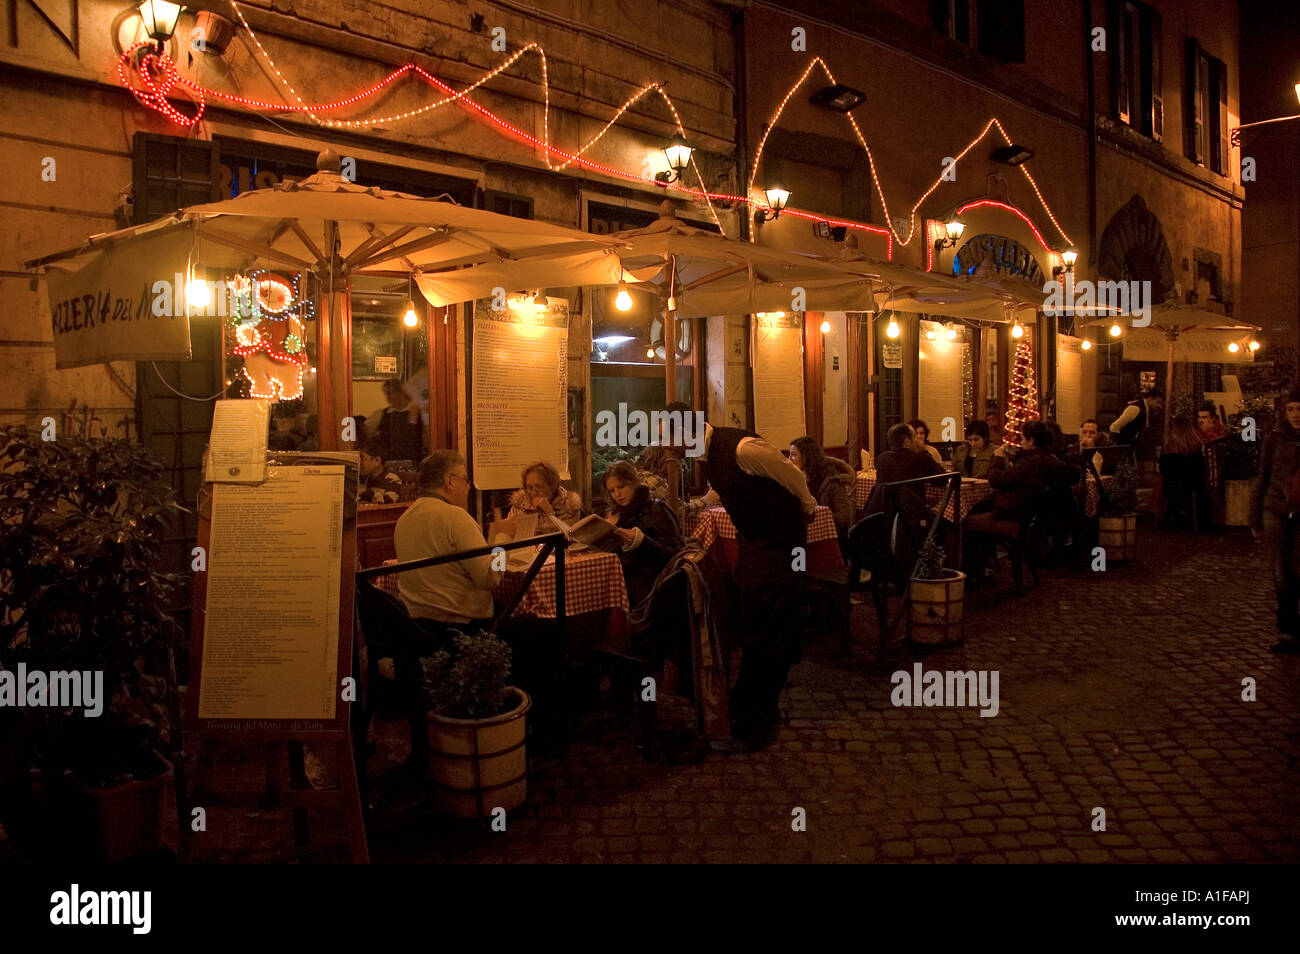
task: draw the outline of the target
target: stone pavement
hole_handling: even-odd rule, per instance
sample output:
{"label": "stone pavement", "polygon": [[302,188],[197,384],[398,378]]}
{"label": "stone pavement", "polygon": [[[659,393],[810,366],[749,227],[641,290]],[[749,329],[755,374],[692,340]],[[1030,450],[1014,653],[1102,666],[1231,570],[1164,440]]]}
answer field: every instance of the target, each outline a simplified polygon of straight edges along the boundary
{"label": "stone pavement", "polygon": [[[875,621],[870,606],[855,607],[855,658],[838,658],[830,638],[811,644],[792,673],[785,704],[791,720],[770,750],[736,757],[711,754],[701,764],[668,766],[644,762],[635,748],[630,727],[607,721],[573,745],[567,762],[534,778],[528,806],[514,813],[504,834],[474,823],[415,820],[371,836],[375,861],[574,862],[1199,862],[1300,860],[1297,711],[1300,706],[1300,656],[1271,656],[1272,612],[1264,555],[1241,529],[1213,535],[1142,533],[1138,564],[1106,571],[1045,571],[1041,587],[1015,600],[1006,567],[997,587],[968,594],[966,645],[924,657],[924,669],[999,671],[1000,711],[982,719],[977,708],[896,708],[890,703],[892,671],[911,668],[915,658],[905,649],[883,670],[875,663]],[[1255,680],[1256,702],[1242,701],[1245,677]],[[1105,831],[1093,831],[1094,809],[1105,809]],[[797,808],[806,814],[806,831],[791,830]]]}

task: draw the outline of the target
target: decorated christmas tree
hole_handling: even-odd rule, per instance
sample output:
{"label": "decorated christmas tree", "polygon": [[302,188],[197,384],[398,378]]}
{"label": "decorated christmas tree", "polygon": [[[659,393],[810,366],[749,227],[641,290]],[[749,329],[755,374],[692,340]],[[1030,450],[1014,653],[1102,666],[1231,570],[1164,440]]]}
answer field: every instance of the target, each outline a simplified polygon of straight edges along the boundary
{"label": "decorated christmas tree", "polygon": [[1033,367],[1032,351],[1027,336],[1018,340],[1010,382],[1004,432],[1004,443],[1019,446],[1023,443],[1022,427],[1028,420],[1039,420],[1038,399]]}

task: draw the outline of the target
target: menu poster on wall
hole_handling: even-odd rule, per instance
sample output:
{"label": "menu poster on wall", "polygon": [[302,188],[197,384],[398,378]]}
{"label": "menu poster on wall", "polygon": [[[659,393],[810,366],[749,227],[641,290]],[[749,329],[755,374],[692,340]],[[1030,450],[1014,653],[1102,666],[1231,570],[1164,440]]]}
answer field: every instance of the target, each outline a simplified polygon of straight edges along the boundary
{"label": "menu poster on wall", "polygon": [[504,308],[495,308],[491,298],[475,302],[472,347],[473,352],[472,413],[474,485],[483,490],[518,487],[522,468],[541,459],[555,464],[563,478],[568,479],[568,390],[567,386],[568,302],[552,297],[544,310],[537,310],[531,297],[507,300]]}
{"label": "menu poster on wall", "polygon": [[[943,326],[936,322],[922,321],[920,325],[921,335],[918,353],[918,416],[930,426],[932,440],[944,440],[946,422],[949,418],[952,428],[953,440],[960,440],[964,432],[964,390],[963,373],[966,345],[964,341],[948,339]],[[927,332],[935,334],[933,338],[928,337]]]}
{"label": "menu poster on wall", "polygon": [[804,412],[803,351],[803,316],[798,314],[778,318],[757,316],[754,320],[754,371],[753,380],[755,431],[778,448],[785,448],[794,440],[806,433]]}
{"label": "menu poster on wall", "polygon": [[341,573],[346,468],[341,465],[271,467],[263,484],[212,484],[211,520],[205,598],[201,680],[197,714],[201,719],[271,719],[330,720],[336,716]]}
{"label": "menu poster on wall", "polygon": [[1057,335],[1056,408],[1056,420],[1064,433],[1069,434],[1079,433],[1082,421],[1082,403],[1081,398],[1082,376],[1082,355],[1080,349],[1080,339],[1064,335]]}

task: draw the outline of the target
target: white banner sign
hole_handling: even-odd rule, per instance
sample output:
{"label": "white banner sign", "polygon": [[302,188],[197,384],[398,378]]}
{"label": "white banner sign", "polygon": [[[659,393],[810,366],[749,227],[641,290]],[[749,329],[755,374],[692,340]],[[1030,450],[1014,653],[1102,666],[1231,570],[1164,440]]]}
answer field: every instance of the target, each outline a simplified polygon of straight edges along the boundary
{"label": "white banner sign", "polygon": [[189,230],[174,230],[132,240],[127,244],[88,256],[88,263],[73,273],[52,265],[46,274],[57,368],[64,369],[118,360],[191,360],[189,322],[184,300],[185,284],[192,239]]}
{"label": "white banner sign", "polygon": [[[1181,335],[1175,340],[1173,360],[1177,362],[1197,362],[1243,364],[1253,363],[1254,354],[1248,347],[1253,331],[1203,330]],[[1121,339],[1124,361],[1167,362],[1169,355],[1168,338],[1157,329],[1126,329]],[[1235,342],[1238,346],[1237,352],[1229,351],[1229,345]]]}

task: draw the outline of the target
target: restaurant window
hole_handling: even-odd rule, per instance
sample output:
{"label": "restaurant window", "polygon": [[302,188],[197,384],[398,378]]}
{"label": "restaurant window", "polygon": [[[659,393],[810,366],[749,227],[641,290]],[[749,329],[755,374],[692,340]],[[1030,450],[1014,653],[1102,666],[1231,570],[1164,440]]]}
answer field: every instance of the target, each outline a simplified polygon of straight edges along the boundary
{"label": "restaurant window", "polygon": [[185,207],[217,200],[220,196],[217,187],[219,180],[219,156],[214,143],[160,135],[137,133],[134,139],[133,172],[134,224],[142,224]]}
{"label": "restaurant window", "polygon": [[983,55],[1006,62],[1024,63],[1025,57],[1024,0],[931,0],[931,19],[936,29],[949,38],[959,43],[973,45]]}
{"label": "restaurant window", "polygon": [[1223,62],[1207,54],[1194,39],[1188,38],[1186,45],[1186,94],[1185,155],[1189,160],[1208,167],[1212,171],[1221,175],[1227,175],[1229,167],[1229,151],[1227,70]]}
{"label": "restaurant window", "polygon": [[499,214],[520,218],[533,219],[533,199],[528,197],[515,195],[486,189],[484,193],[484,209]]}
{"label": "restaurant window", "polygon": [[1111,0],[1108,7],[1110,42],[1110,79],[1112,95],[1112,113],[1115,118],[1156,141],[1163,139],[1162,26],[1160,13],[1147,5],[1129,0]]}

